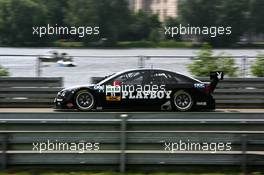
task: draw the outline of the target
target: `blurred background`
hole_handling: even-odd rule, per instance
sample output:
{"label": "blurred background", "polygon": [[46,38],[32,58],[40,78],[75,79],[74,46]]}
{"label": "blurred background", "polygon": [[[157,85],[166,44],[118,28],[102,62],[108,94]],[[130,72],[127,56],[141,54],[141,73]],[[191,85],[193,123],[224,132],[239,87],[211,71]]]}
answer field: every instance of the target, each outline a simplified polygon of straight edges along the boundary
{"label": "blurred background", "polygon": [[[263,18],[264,14],[263,10],[264,4],[263,0],[236,0],[238,1],[226,0],[221,1],[213,0],[110,0],[44,0],[0,0],[0,42],[2,46],[92,46],[96,47],[100,46],[117,47],[130,47],[134,46],[139,47],[173,47],[190,47],[205,41],[216,47],[246,46],[259,47],[263,46],[264,36],[263,37],[264,27]],[[167,42],[170,38],[165,38],[163,26],[176,26],[180,24],[200,27],[223,26],[232,26],[232,35],[213,38],[206,36],[179,36],[174,38],[174,40],[183,41],[179,43]],[[47,24],[61,26],[100,26],[100,35],[92,37],[87,35],[84,39],[73,35],[47,36],[43,38],[32,35],[32,26],[47,26]]]}
{"label": "blurred background", "polygon": [[[116,173],[75,173],[68,170],[117,170],[120,163],[120,171],[131,170],[145,170],[150,175],[151,169],[158,171],[186,171],[188,175],[195,174],[208,175],[207,171],[224,171],[227,175],[242,174],[235,172],[242,170],[245,175],[263,175],[264,155],[263,115],[264,99],[264,0],[0,0],[0,142],[0,175],[66,175],[66,173],[41,173],[41,171],[50,171],[57,168],[74,175],[123,175]],[[63,87],[86,84],[98,78],[126,69],[142,68],[144,67],[165,69],[193,76],[207,82],[210,71],[224,71],[226,79],[220,82],[213,96],[216,100],[216,112],[188,113],[184,114],[170,113],[125,113],[104,112],[92,113],[53,113],[54,99]],[[35,154],[31,144],[47,141],[69,142],[102,141],[102,151],[89,154],[79,154],[54,152],[54,154]],[[162,152],[161,147],[167,141],[171,142],[178,139],[192,143],[211,142],[215,144],[227,141],[235,145],[231,152],[226,151],[213,154],[207,152],[184,152],[171,155]],[[232,34],[213,37],[209,35],[175,35],[173,38],[165,34],[165,27],[177,27],[181,25],[197,27],[232,27]],[[101,34],[81,37],[77,34],[51,35],[40,36],[33,34],[33,27],[49,26],[61,27],[98,26]],[[11,168],[9,173],[2,173],[5,168]],[[21,169],[24,173],[17,173],[13,168]],[[173,174],[168,175],[185,175],[185,173]],[[157,173],[156,175],[166,175],[166,173]],[[249,173],[257,170],[260,173]],[[220,172],[210,175],[221,175]]]}
{"label": "blurred background", "polygon": [[[264,0],[225,0],[221,1],[215,0],[73,0],[0,0],[0,76],[53,76],[64,77],[66,86],[89,82],[90,77],[97,76],[104,76],[125,69],[141,67],[151,67],[167,69],[195,76],[208,76],[208,72],[215,70],[224,70],[229,77],[264,77],[264,19]],[[164,26],[178,26],[181,24],[199,27],[226,26],[232,26],[232,34],[218,36],[213,38],[207,35],[178,35],[172,38],[165,35]],[[47,26],[47,24],[54,26],[100,26],[100,35],[87,35],[81,39],[78,35],[51,35],[40,37],[33,34],[33,26]],[[54,58],[54,61],[47,61],[47,58]],[[66,53],[70,59],[66,59],[64,53]]]}

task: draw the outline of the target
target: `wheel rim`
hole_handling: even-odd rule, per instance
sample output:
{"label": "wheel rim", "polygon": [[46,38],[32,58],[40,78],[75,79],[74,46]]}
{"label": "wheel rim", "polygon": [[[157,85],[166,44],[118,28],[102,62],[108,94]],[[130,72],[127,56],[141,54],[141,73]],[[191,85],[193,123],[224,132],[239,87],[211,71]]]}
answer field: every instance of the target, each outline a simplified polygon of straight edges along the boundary
{"label": "wheel rim", "polygon": [[76,99],[76,103],[79,108],[84,110],[88,110],[92,108],[94,103],[94,99],[92,94],[88,92],[83,92],[79,94],[78,95]]}
{"label": "wheel rim", "polygon": [[183,110],[188,110],[192,105],[192,101],[191,97],[188,93],[182,92],[184,93],[181,93],[177,95],[175,95],[174,102],[175,105],[178,109]]}

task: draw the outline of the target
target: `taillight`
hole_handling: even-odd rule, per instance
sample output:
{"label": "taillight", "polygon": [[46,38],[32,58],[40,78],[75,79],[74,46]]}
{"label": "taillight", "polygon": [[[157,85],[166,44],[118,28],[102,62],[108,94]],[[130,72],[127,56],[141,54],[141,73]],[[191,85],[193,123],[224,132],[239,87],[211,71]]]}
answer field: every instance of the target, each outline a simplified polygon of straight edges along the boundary
{"label": "taillight", "polygon": [[212,89],[210,84],[206,84],[204,90],[206,93],[212,93]]}

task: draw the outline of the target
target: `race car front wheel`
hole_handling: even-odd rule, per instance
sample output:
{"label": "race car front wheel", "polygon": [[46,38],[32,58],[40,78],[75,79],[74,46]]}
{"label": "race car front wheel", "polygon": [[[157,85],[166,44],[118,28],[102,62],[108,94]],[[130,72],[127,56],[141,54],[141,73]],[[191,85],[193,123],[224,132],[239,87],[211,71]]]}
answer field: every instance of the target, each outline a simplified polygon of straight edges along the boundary
{"label": "race car front wheel", "polygon": [[87,90],[81,90],[77,92],[75,97],[75,101],[77,108],[81,111],[89,111],[94,108],[95,104],[95,100],[93,95]]}
{"label": "race car front wheel", "polygon": [[178,91],[174,94],[173,99],[173,105],[174,109],[176,109],[178,111],[187,112],[185,111],[190,111],[192,108],[194,103],[191,95],[187,92],[183,90],[179,90],[181,91]]}

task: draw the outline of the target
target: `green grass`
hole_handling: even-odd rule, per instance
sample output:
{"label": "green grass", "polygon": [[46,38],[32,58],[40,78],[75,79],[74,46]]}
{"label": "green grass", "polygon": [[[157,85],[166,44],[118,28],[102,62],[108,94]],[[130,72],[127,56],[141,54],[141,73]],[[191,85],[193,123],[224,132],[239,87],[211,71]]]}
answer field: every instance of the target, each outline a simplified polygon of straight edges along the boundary
{"label": "green grass", "polygon": [[121,41],[123,42],[118,42],[117,45],[118,48],[152,48],[156,47],[156,44],[154,42],[148,41]]}
{"label": "green grass", "polygon": [[[173,40],[167,41],[161,41],[157,43],[151,41],[147,41],[143,40],[144,41],[120,41],[113,45],[107,46],[109,48],[193,48],[194,46],[195,45],[191,42],[187,41],[171,41]],[[87,48],[87,47],[94,48],[107,47],[105,46],[101,46],[97,44],[92,43],[88,46],[85,46],[82,42],[78,42],[60,41],[55,41],[57,42],[53,42],[51,46],[54,47],[64,47]]]}
{"label": "green grass", "polygon": [[177,41],[170,40],[166,41],[162,41],[155,43],[156,42],[146,41],[128,41],[118,42],[117,47],[126,48],[193,48],[194,46],[192,42],[182,41]]}
{"label": "green grass", "polygon": [[81,42],[67,42],[57,41],[53,43],[52,42],[52,47],[84,47],[83,43]]}
{"label": "green grass", "polygon": [[[51,172],[39,173],[33,172],[35,173],[21,172],[11,172],[7,173],[0,173],[0,175],[123,175],[120,173],[107,172],[101,173],[83,172],[71,172],[67,173],[63,172]],[[126,175],[242,175],[242,173],[126,173]],[[261,173],[252,173],[252,175],[261,175]]]}

